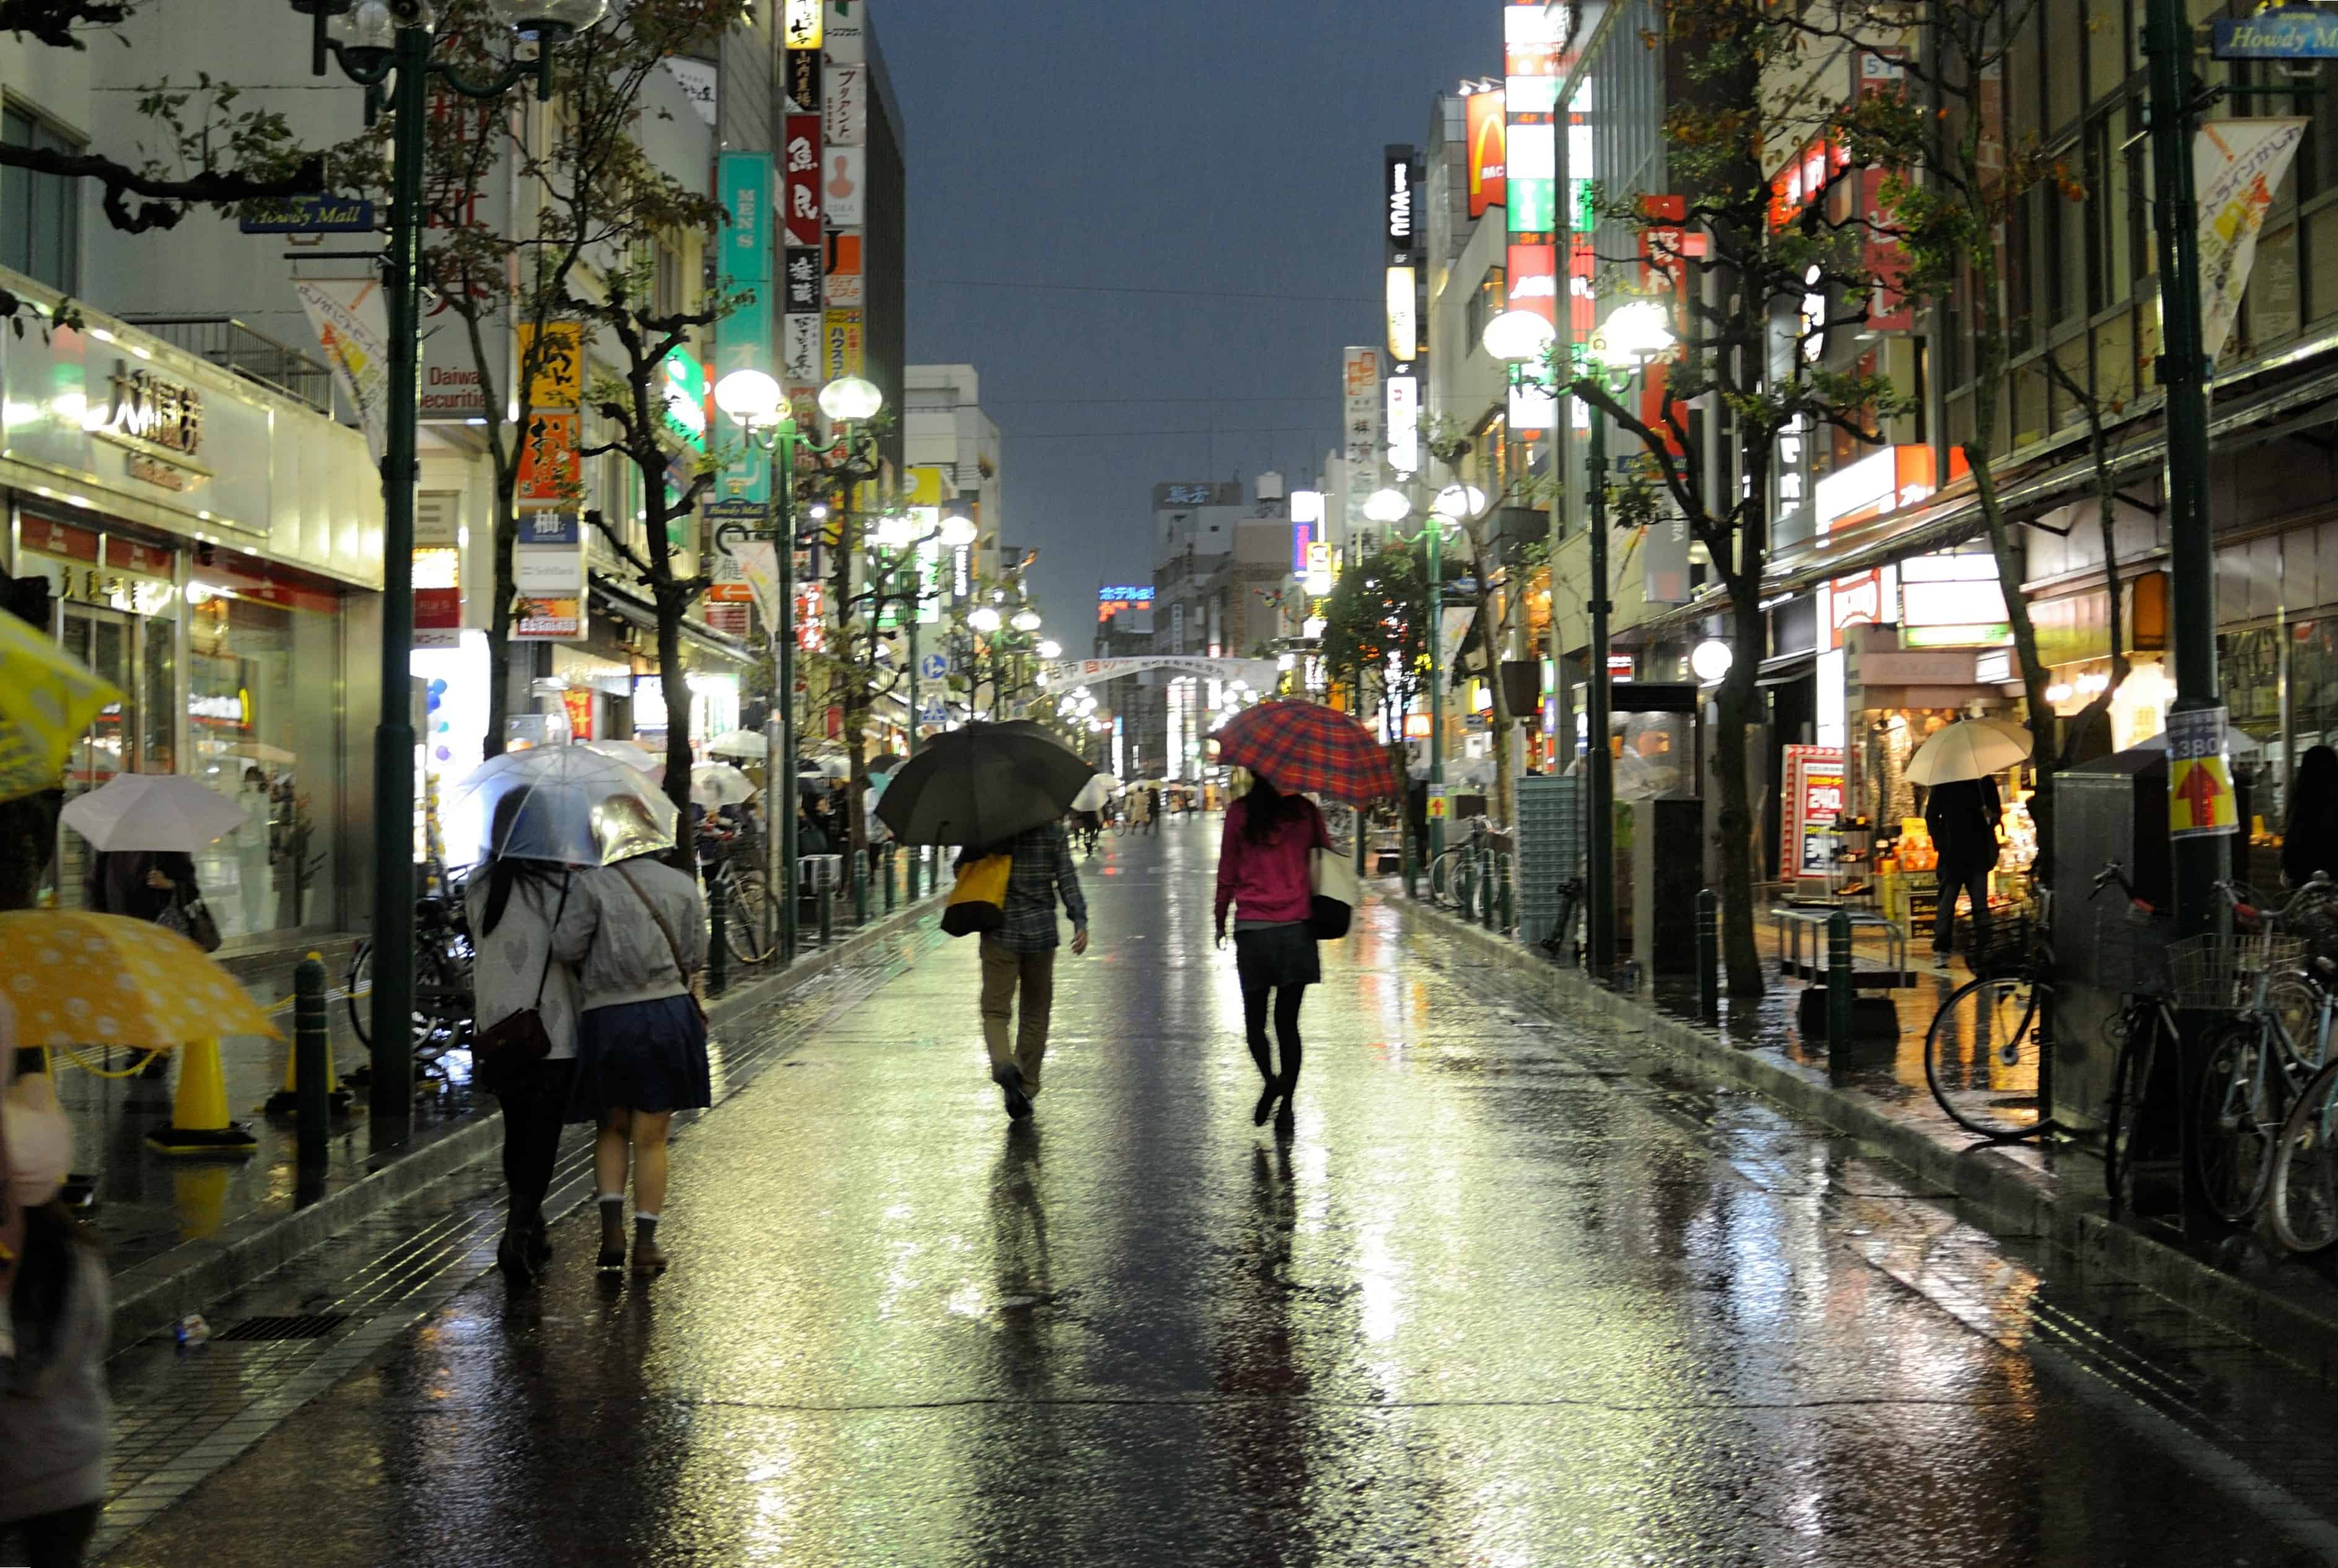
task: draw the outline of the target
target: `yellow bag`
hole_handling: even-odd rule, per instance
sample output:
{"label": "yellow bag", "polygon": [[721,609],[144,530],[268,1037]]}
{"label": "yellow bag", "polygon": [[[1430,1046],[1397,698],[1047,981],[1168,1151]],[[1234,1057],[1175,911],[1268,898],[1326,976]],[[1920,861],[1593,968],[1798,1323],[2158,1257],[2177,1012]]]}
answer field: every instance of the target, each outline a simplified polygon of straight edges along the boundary
{"label": "yellow bag", "polygon": [[1001,852],[959,867],[940,925],[947,935],[958,936],[996,931],[1004,927],[1003,905],[1011,867],[1011,856]]}

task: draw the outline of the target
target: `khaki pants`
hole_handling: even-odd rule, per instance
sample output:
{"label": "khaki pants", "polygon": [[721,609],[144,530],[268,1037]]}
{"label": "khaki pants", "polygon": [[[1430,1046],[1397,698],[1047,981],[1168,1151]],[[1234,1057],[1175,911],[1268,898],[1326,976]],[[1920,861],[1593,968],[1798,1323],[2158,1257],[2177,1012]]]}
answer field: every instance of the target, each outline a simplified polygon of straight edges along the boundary
{"label": "khaki pants", "polygon": [[[1026,1093],[1037,1093],[1049,1029],[1056,949],[1052,947],[1035,953],[1017,953],[986,937],[981,944],[982,985],[979,1009],[990,1063],[995,1072],[1011,1063],[1020,1068]],[[1021,991],[1020,1017],[1014,1034],[1014,1050],[1009,1052],[1009,1021],[1018,985]]]}

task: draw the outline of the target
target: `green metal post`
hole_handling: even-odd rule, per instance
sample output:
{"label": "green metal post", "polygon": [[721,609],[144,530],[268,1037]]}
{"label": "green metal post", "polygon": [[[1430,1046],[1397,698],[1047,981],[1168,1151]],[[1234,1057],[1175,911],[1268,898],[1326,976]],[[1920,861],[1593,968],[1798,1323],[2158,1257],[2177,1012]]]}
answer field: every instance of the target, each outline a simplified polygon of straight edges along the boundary
{"label": "green metal post", "polygon": [[707,893],[711,938],[708,944],[706,989],[709,996],[719,996],[728,990],[730,947],[726,921],[728,910],[727,884],[720,876],[709,878]]}
{"label": "green metal post", "polygon": [[1495,856],[1490,845],[1479,847],[1478,853],[1479,868],[1478,886],[1481,926],[1489,930],[1495,927]]}
{"label": "green metal post", "polygon": [[1847,1050],[1852,1044],[1853,987],[1852,928],[1848,913],[1838,908],[1827,921],[1827,947],[1826,996],[1827,1042],[1831,1052]]}
{"label": "green metal post", "polygon": [[1606,415],[1595,407],[1590,416],[1588,505],[1589,641],[1586,665],[1585,784],[1586,827],[1586,927],[1588,965],[1594,976],[1604,978],[1613,970],[1616,956],[1612,761],[1609,750],[1610,692],[1606,665],[1611,603],[1608,599]]}
{"label": "green metal post", "polygon": [[1444,848],[1444,820],[1436,814],[1443,793],[1442,672],[1440,661],[1442,609],[1441,548],[1444,520],[1432,512],[1427,528],[1428,625],[1427,637],[1429,709],[1429,769],[1428,782],[1430,813],[1428,819],[1429,858],[1432,865]]}
{"label": "green metal post", "polygon": [[[2163,353],[2157,368],[2164,391],[2166,446],[2165,493],[2174,599],[2172,622],[2176,713],[2216,707],[2220,702],[2215,643],[2216,584],[2209,503],[2208,367],[2203,332],[2193,147],[2196,126],[2192,30],[2185,0],[2148,0],[2145,33],[2150,86],[2150,131],[2154,166],[2154,216],[2160,259]],[[2205,935],[2216,924],[2215,884],[2230,845],[2217,835],[2175,839],[2172,847],[2176,936]]]}
{"label": "green metal post", "polygon": [[1697,895],[1696,931],[1699,1016],[1708,1024],[1717,1022],[1719,1014],[1719,900],[1714,889],[1704,887]]}
{"label": "green metal post", "polygon": [[381,470],[384,503],[380,698],[374,753],[374,891],[370,1118],[400,1132],[411,1122],[414,1080],[412,1034],[415,929],[414,809],[417,738],[411,717],[412,585],[418,407],[422,212],[432,34],[424,27],[398,27],[395,34],[391,102],[393,115],[393,195],[384,288],[389,348],[387,429]]}
{"label": "green metal post", "polygon": [[777,626],[779,746],[769,775],[776,783],[780,852],[778,963],[783,967],[793,960],[799,946],[799,844],[797,832],[796,728],[793,691],[795,661],[794,598],[794,525],[792,502],[795,431],[791,424],[781,426],[774,449],[778,470],[773,516],[780,591],[780,611]]}
{"label": "green metal post", "polygon": [[297,1125],[297,1162],[304,1170],[327,1164],[329,1130],[329,1024],[327,1005],[328,974],[320,959],[312,953],[297,966],[295,974],[295,1010],[294,1071]]}

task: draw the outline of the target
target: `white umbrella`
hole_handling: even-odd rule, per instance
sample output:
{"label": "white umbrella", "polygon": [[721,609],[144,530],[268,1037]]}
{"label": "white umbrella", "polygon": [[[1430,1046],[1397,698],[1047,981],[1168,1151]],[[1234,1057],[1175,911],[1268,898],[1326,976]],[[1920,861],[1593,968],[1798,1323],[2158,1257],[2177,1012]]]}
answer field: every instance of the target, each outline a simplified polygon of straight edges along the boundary
{"label": "white umbrella", "polygon": [[1074,799],[1071,809],[1077,811],[1100,811],[1110,800],[1120,786],[1118,779],[1107,773],[1098,773],[1089,780]]}
{"label": "white umbrella", "polygon": [[247,825],[247,813],[237,802],[199,779],[175,775],[118,774],[106,784],[67,803],[61,818],[101,851],[172,851],[194,853],[225,834]]}
{"label": "white umbrella", "polygon": [[760,760],[768,756],[769,743],[765,736],[752,731],[733,730],[716,736],[707,743],[706,749],[710,755],[729,755]]}
{"label": "white umbrella", "polygon": [[662,777],[664,763],[663,759],[634,741],[622,740],[582,741],[584,749],[642,772],[653,782]]}
{"label": "white umbrella", "polygon": [[757,787],[737,768],[722,763],[704,763],[693,767],[691,779],[691,798],[693,802],[709,809],[742,803],[757,794]]}
{"label": "white umbrella", "polygon": [[2017,765],[2031,756],[2034,741],[2029,731],[2002,720],[1966,720],[1953,722],[1938,730],[1920,746],[1908,764],[1904,775],[1911,782],[1929,786],[1988,777]]}
{"label": "white umbrella", "polygon": [[445,817],[448,860],[456,866],[474,864],[488,853],[581,865],[603,865],[674,847],[680,812],[637,769],[579,745],[531,748],[490,759],[460,780],[451,791]]}

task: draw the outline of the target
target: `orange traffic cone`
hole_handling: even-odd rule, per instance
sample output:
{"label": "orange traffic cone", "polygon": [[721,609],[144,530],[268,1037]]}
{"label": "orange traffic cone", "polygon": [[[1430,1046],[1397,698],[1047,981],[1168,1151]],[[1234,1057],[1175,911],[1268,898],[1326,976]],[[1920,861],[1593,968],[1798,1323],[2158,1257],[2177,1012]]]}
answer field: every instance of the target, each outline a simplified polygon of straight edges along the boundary
{"label": "orange traffic cone", "polygon": [[206,1037],[189,1042],[176,1052],[181,1058],[172,1125],[148,1134],[147,1143],[161,1152],[178,1155],[247,1155],[256,1148],[256,1139],[230,1119],[217,1039]]}

